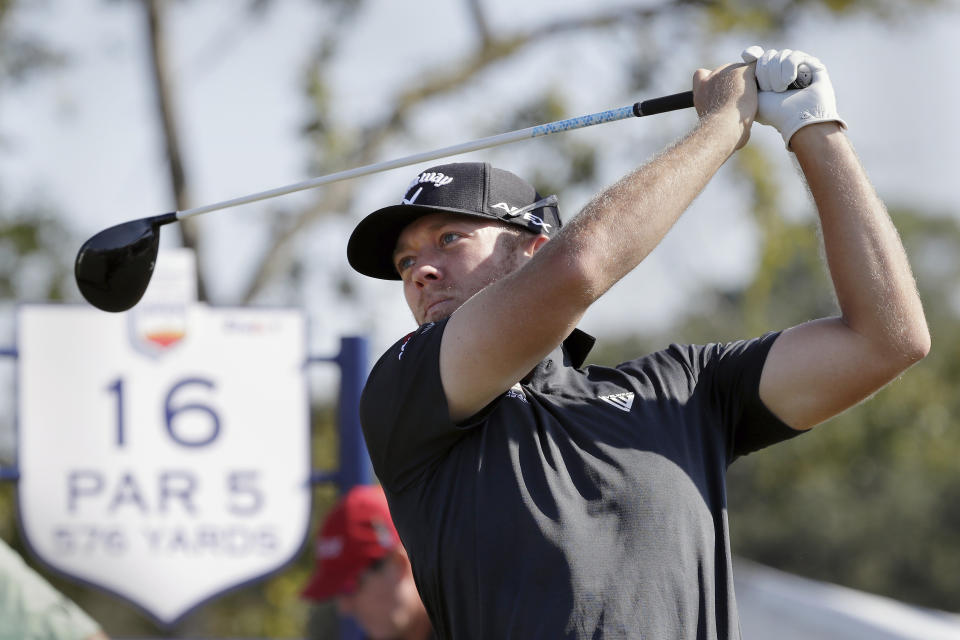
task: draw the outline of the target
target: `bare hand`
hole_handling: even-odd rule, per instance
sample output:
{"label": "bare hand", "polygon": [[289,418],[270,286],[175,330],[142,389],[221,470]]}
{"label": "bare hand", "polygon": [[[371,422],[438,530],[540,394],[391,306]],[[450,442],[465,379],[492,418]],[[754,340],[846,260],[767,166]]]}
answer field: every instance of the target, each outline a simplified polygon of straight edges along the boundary
{"label": "bare hand", "polygon": [[728,125],[737,136],[736,150],[745,145],[749,138],[751,126],[757,111],[757,91],[753,64],[743,64],[738,63],[725,65],[713,70],[699,69],[694,73],[693,82],[694,103],[701,120],[716,118]]}

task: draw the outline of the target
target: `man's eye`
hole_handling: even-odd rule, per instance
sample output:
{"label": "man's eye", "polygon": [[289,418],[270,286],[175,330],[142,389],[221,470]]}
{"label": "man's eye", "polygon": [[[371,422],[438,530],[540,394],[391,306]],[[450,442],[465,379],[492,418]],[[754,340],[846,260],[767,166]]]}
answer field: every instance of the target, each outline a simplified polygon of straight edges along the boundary
{"label": "man's eye", "polygon": [[440,240],[440,244],[441,246],[449,244],[459,238],[459,234],[452,232],[448,232],[441,235]]}
{"label": "man's eye", "polygon": [[401,273],[412,266],[414,261],[412,257],[403,257],[396,261],[396,265],[397,271]]}

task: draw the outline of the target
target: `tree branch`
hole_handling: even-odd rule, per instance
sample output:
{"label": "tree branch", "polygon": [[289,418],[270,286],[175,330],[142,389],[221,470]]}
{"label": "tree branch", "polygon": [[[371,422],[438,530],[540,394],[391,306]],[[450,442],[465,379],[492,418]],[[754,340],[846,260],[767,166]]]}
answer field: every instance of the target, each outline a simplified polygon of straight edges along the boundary
{"label": "tree branch", "polygon": [[[183,210],[188,208],[188,184],[179,143],[177,122],[172,91],[168,72],[161,2],[165,0],[143,0],[149,44],[150,62],[157,110],[160,120],[165,143],[168,171],[176,209]],[[198,251],[198,235],[195,220],[185,220],[180,223],[182,243],[184,247]],[[202,270],[198,264],[197,275],[197,291],[199,300],[206,300],[207,294]]]}
{"label": "tree branch", "polygon": [[489,27],[484,13],[481,0],[466,0],[468,9],[475,29],[483,47],[491,40]]}

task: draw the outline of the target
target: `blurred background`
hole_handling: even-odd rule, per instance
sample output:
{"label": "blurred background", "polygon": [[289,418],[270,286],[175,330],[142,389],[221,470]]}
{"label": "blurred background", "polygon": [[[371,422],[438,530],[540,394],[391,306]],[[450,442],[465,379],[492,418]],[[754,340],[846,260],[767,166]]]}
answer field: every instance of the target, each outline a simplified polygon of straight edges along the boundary
{"label": "blurred background", "polygon": [[[72,263],[79,244],[97,231],[122,221],[222,200],[332,172],[689,89],[693,70],[734,61],[748,44],[807,50],[827,64],[850,136],[901,233],[913,265],[933,335],[932,355],[867,402],[820,427],[812,434],[738,461],[731,469],[729,511],[735,555],[769,567],[935,609],[960,613],[960,393],[960,230],[958,88],[954,63],[960,6],[950,0],[776,0],[772,1],[472,0],[409,3],[363,0],[0,0],[0,345],[15,346],[15,305],[26,302],[82,302],[72,278]],[[601,339],[590,361],[607,365],[676,342],[720,341],[757,335],[835,312],[811,201],[778,133],[756,125],[750,143],[727,164],[656,251],[590,311],[581,326]],[[376,355],[414,327],[397,285],[363,278],[349,270],[344,250],[351,227],[366,213],[400,198],[416,166],[224,211],[163,229],[163,248],[186,246],[197,251],[199,297],[214,306],[297,306],[309,315],[310,354],[333,353],[342,335],[366,335]],[[531,179],[541,193],[557,193],[567,220],[597,191],[659,151],[696,124],[693,110],[603,125],[458,157],[488,161]],[[313,564],[309,545],[294,566],[197,609],[167,633],[172,637],[322,637],[326,617],[297,598]],[[116,637],[160,634],[152,620],[115,597],[48,575]],[[335,467],[334,373],[313,380],[313,466]],[[1,364],[0,463],[15,465],[15,365],[10,358]],[[0,483],[0,536],[20,551],[13,483]],[[333,487],[315,489],[314,521],[318,523],[334,498]]]}

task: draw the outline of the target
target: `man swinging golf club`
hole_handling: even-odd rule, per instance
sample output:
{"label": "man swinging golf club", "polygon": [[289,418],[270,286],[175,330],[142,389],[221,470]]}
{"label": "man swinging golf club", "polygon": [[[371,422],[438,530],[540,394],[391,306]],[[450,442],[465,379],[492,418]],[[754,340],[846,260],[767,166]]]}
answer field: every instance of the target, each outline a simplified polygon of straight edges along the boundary
{"label": "man swinging golf club", "polygon": [[[923,357],[930,350],[925,318],[899,237],[843,132],[830,79],[820,60],[799,51],[749,48],[740,63],[694,73],[692,90],[700,121],[686,137],[600,193],[561,229],[556,203],[513,174],[479,163],[449,164],[425,170],[408,186],[401,203],[372,213],[360,223],[349,240],[348,259],[357,272],[399,281],[419,328],[384,353],[369,377],[360,411],[368,448],[435,630],[441,639],[739,638],[724,490],[726,467],[738,457],[795,436],[866,398]],[[799,163],[817,208],[840,313],[749,340],[709,345],[677,345],[611,368],[581,365],[593,340],[575,328],[587,308],[648,255],[724,162],[747,142],[754,119],[777,128]],[[804,64],[813,82],[802,90],[786,90]]]}

